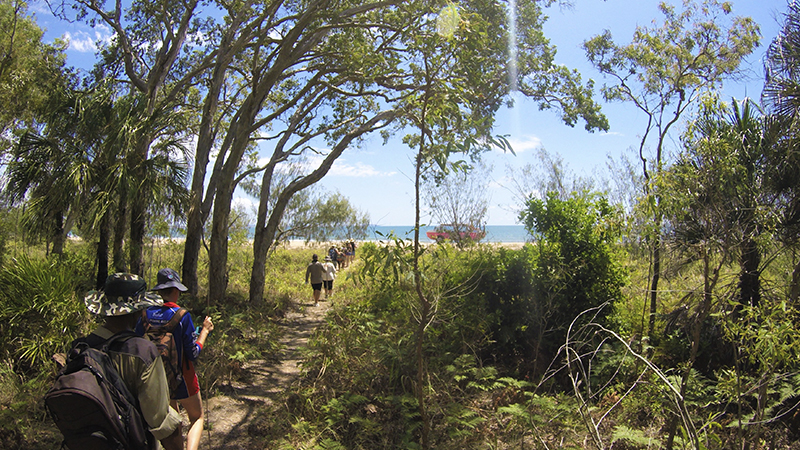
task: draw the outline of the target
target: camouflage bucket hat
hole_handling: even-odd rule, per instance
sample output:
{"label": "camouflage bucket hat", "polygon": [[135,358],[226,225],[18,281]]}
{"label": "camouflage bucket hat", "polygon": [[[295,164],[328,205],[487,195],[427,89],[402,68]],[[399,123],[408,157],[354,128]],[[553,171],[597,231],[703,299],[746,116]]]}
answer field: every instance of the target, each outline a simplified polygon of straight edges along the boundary
{"label": "camouflage bucket hat", "polygon": [[158,294],[147,292],[146,282],[137,275],[126,273],[116,273],[107,278],[103,290],[99,291],[94,290],[87,293],[85,300],[86,306],[90,313],[103,317],[124,315],[145,309],[151,306],[163,306],[163,300]]}

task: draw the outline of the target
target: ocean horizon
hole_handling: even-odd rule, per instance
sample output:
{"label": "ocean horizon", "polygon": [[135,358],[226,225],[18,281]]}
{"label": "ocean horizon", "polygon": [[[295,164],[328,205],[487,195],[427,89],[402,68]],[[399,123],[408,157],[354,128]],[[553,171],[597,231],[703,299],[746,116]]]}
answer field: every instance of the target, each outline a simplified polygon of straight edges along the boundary
{"label": "ocean horizon", "polygon": [[[486,235],[480,242],[501,243],[522,243],[530,241],[531,237],[522,225],[485,225]],[[393,233],[401,238],[408,239],[413,239],[413,225],[398,225],[394,226],[378,225],[369,225],[367,240],[380,240],[385,239],[388,234]],[[433,242],[427,237],[426,232],[435,228],[435,226],[422,226],[420,229],[420,242]]]}

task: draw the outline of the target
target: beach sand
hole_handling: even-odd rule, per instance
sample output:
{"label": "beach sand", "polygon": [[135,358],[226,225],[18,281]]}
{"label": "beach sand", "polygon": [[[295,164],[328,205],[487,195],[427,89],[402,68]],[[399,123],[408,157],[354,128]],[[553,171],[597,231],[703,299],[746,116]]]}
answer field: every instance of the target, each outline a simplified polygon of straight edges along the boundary
{"label": "beach sand", "polygon": [[[312,241],[306,245],[306,242],[302,240],[291,240],[283,244],[284,248],[295,249],[321,249],[319,248],[327,249],[332,245],[340,245],[339,241],[335,242],[321,243]],[[515,250],[521,249],[525,243],[523,242],[504,242],[502,243],[487,243],[490,245]],[[381,241],[374,240],[372,241],[356,241],[357,248],[365,242],[372,242],[377,243]],[[422,245],[432,245],[432,242],[423,242]]]}

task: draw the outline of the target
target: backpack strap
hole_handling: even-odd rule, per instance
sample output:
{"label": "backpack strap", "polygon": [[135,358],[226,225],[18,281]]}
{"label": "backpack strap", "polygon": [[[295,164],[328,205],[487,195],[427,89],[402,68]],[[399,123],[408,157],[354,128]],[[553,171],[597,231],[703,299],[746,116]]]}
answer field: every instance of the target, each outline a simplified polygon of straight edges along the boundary
{"label": "backpack strap", "polygon": [[180,307],[174,314],[170,320],[166,323],[164,327],[167,331],[171,332],[178,324],[186,313],[188,311],[184,308]]}
{"label": "backpack strap", "polygon": [[[175,312],[170,320],[163,326],[167,331],[171,332],[177,325],[182,319],[186,312],[189,312],[184,308],[179,306],[179,309]],[[142,311],[142,317],[141,319],[145,335],[153,325],[149,321],[147,314],[147,308]]]}
{"label": "backpack strap", "polygon": [[[127,330],[117,333],[107,340],[103,340],[99,335],[92,334],[75,340],[68,356],[68,362],[76,358],[83,352],[91,348],[99,351],[103,353],[101,364],[105,365],[107,369],[104,380],[116,388],[116,394],[112,389],[112,394],[122,396],[131,404],[139,408],[138,398],[134,397],[122,380],[117,371],[112,361],[108,352],[112,345],[119,343],[123,343],[131,338],[139,336],[135,332]],[[66,371],[69,366],[65,366],[63,370]]]}

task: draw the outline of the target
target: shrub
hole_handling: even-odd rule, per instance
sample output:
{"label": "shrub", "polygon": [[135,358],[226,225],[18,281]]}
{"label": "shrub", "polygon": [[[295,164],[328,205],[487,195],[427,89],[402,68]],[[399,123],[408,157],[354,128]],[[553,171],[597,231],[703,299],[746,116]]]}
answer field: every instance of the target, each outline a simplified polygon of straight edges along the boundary
{"label": "shrub", "polygon": [[0,270],[0,344],[2,348],[2,359],[17,360],[15,370],[24,373],[53,369],[50,359],[53,354],[64,350],[75,337],[85,331],[91,321],[82,297],[78,292],[82,292],[91,271],[86,269],[86,262],[75,255],[68,255],[37,260],[23,256],[13,259]]}

